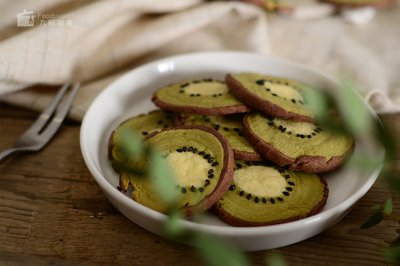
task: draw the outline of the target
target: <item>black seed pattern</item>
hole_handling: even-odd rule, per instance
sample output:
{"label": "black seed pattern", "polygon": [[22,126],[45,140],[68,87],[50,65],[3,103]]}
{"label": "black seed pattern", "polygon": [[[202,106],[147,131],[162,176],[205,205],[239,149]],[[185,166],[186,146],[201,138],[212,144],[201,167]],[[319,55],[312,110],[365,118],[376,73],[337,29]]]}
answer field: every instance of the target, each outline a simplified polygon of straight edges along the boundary
{"label": "black seed pattern", "polygon": [[291,187],[286,187],[286,190],[289,191],[293,191],[293,188]]}
{"label": "black seed pattern", "polygon": [[205,180],[205,186],[208,186],[210,184],[210,180],[206,179],[208,180]]}
{"label": "black seed pattern", "polygon": [[214,172],[214,170],[213,169],[209,169],[208,174],[213,174]]}
{"label": "black seed pattern", "polygon": [[143,131],[142,134],[143,135],[148,135],[148,132],[147,131]]}
{"label": "black seed pattern", "polygon": [[275,202],[276,201],[272,198],[270,198],[270,201],[273,205]]}
{"label": "black seed pattern", "polygon": [[205,191],[204,190],[204,188],[200,187],[199,190],[201,192]]}
{"label": "black seed pattern", "polygon": [[252,196],[253,195],[249,194],[245,197],[249,200],[250,200]]}
{"label": "black seed pattern", "polygon": [[288,184],[294,186],[296,184],[293,182],[289,181]]}
{"label": "black seed pattern", "polygon": [[258,203],[259,202],[259,198],[257,197],[254,198],[255,203]]}
{"label": "black seed pattern", "polygon": [[239,195],[242,196],[244,195],[244,191],[240,191]]}
{"label": "black seed pattern", "polygon": [[257,79],[256,84],[260,85],[264,85],[265,84],[265,80],[258,80]]}
{"label": "black seed pattern", "polygon": [[212,166],[216,166],[220,164],[216,161],[212,163]]}
{"label": "black seed pattern", "polygon": [[285,191],[284,190],[283,195],[288,196],[289,196],[289,192]]}
{"label": "black seed pattern", "polygon": [[279,197],[278,198],[277,197],[278,201],[283,201],[283,198]]}
{"label": "black seed pattern", "polygon": [[229,188],[230,191],[234,191],[236,187],[235,185],[231,185]]}
{"label": "black seed pattern", "polygon": [[184,187],[182,187],[181,190],[182,193],[186,193],[186,188]]}
{"label": "black seed pattern", "polygon": [[[179,93],[183,93],[185,92],[184,88],[188,87],[191,84],[195,84],[209,82],[217,82],[222,84],[226,84],[225,83],[224,81],[215,80],[207,78],[208,79],[197,80],[193,80],[191,81],[180,85],[180,88]],[[198,97],[202,96],[201,93],[197,93],[195,94],[193,93],[188,96],[193,97]],[[212,97],[216,97],[224,95],[221,93],[218,94],[213,94]]]}
{"label": "black seed pattern", "polygon": [[180,87],[180,88],[184,88],[190,85],[188,84],[190,83],[183,83],[185,84],[181,84]]}
{"label": "black seed pattern", "polygon": [[193,192],[197,191],[196,190],[196,188],[192,185],[190,190]]}
{"label": "black seed pattern", "polygon": [[262,201],[263,203],[267,203],[266,197],[265,199],[263,196]]}

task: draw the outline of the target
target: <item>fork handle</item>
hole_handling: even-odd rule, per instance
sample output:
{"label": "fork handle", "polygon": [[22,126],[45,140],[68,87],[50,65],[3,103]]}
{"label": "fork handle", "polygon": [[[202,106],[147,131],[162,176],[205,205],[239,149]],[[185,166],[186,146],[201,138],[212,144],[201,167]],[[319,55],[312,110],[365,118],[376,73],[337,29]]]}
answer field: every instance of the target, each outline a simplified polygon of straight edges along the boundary
{"label": "fork handle", "polygon": [[5,150],[0,153],[0,163],[4,162],[5,160],[13,154],[19,151],[18,149],[14,148],[10,148]]}

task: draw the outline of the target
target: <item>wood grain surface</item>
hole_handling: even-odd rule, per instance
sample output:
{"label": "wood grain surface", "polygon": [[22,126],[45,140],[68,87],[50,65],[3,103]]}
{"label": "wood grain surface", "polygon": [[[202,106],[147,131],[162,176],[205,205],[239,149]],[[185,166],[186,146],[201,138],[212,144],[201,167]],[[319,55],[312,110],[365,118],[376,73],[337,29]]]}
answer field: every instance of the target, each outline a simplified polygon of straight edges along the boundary
{"label": "wood grain surface", "polygon": [[[82,158],[79,145],[80,123],[67,121],[50,144],[38,153],[21,155],[13,158],[0,166],[0,265],[130,265],[204,265],[195,249],[169,241],[148,232],[128,220],[112,206],[88,171]],[[343,220],[328,230],[312,238],[293,245],[269,251],[246,253],[253,265],[265,265],[265,259],[272,251],[281,254],[289,265],[388,265],[381,253],[396,236],[395,230],[398,226],[396,220],[386,219],[374,228],[364,230],[359,227],[371,214],[371,206],[378,203],[383,204],[389,197],[393,196],[396,215],[400,213],[399,195],[392,195],[382,178],[379,178],[370,191],[360,200]],[[0,151],[12,145],[20,134],[31,125],[37,114],[7,105],[0,104]],[[400,114],[380,116],[392,129],[393,134],[400,143]],[[399,155],[393,165],[393,171],[400,172],[400,159]]]}

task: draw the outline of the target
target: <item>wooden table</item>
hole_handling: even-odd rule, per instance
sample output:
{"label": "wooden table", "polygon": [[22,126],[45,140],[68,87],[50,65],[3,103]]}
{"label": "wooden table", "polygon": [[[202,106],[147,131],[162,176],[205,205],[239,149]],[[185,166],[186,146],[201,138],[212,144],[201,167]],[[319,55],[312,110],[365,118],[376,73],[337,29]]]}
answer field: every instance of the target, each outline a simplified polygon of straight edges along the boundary
{"label": "wooden table", "polygon": [[[194,249],[171,242],[148,232],[131,222],[115,209],[106,198],[88,171],[82,158],[79,145],[80,123],[67,121],[51,143],[38,153],[18,156],[0,166],[0,265],[35,265],[39,264],[76,265],[120,264],[133,265],[204,265]],[[274,250],[283,256],[289,265],[386,265],[381,251],[396,237],[395,230],[398,226],[395,220],[386,219],[374,228],[365,230],[358,228],[371,214],[371,206],[377,203],[383,203],[392,195],[383,180],[379,179],[366,196],[356,204],[352,210],[341,222],[315,237],[293,245]],[[0,109],[0,151],[11,146],[22,132],[31,125],[37,115],[29,111],[1,104]],[[382,116],[383,120],[389,124],[399,140],[400,132],[400,114]],[[253,265],[265,265],[265,258],[271,251],[247,253]],[[395,199],[395,212],[398,216],[400,211],[398,194]],[[399,156],[394,167],[400,168]]]}

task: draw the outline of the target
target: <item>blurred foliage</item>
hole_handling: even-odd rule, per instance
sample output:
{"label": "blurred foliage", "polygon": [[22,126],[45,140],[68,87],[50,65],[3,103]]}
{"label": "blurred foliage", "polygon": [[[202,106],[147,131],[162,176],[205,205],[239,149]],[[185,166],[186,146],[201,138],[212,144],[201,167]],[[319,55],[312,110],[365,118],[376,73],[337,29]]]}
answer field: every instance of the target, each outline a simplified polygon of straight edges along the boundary
{"label": "blurred foliage", "polygon": [[287,264],[284,259],[280,254],[276,253],[270,253],[266,258],[266,265],[269,266],[287,266]]}

